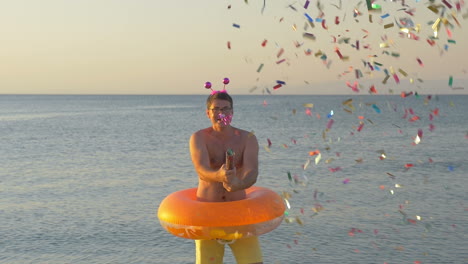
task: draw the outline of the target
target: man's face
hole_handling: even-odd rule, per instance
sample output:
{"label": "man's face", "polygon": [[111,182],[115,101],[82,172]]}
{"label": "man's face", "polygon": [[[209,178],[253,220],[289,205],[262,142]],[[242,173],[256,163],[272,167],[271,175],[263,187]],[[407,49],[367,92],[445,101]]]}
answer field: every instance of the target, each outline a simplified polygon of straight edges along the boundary
{"label": "man's face", "polygon": [[230,102],[226,100],[215,99],[207,110],[206,113],[208,117],[211,121],[213,125],[222,126],[226,126],[230,124],[230,121],[232,117],[233,111]]}

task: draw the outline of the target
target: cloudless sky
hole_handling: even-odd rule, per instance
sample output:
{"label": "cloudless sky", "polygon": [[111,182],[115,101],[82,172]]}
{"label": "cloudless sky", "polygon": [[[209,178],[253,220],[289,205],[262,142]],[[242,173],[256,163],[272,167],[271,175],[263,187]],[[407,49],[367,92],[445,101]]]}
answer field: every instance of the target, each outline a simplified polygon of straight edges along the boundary
{"label": "cloudless sky", "polygon": [[[464,1],[448,0],[452,9],[439,0],[431,1],[372,1],[382,7],[380,12],[368,12],[366,1],[345,0],[313,1],[305,8],[306,0],[202,0],[198,1],[126,0],[35,0],[2,1],[0,8],[0,94],[208,94],[204,87],[206,81],[213,82],[213,89],[221,89],[223,77],[230,77],[231,83],[226,88],[233,94],[259,94],[263,93],[292,94],[356,93],[345,83],[358,84],[359,93],[367,94],[372,85],[381,93],[408,91],[439,93],[468,93],[468,22],[468,8]],[[427,41],[434,33],[432,26],[439,17],[448,22],[440,25],[438,38],[431,47]],[[420,39],[411,39],[399,30],[403,20],[412,23],[411,32]],[[384,85],[385,70],[395,72],[400,80],[398,84],[392,75]],[[437,15],[427,7],[431,4],[439,8]],[[303,37],[304,32],[314,34],[315,40]],[[305,12],[314,20],[314,28],[308,22]],[[287,83],[275,90],[278,80]],[[335,48],[349,60],[341,60]],[[451,88],[448,83],[451,75],[453,83]],[[381,43],[387,43],[389,47],[381,48]],[[324,26],[317,18],[325,19]],[[413,30],[419,23],[420,31]]]}

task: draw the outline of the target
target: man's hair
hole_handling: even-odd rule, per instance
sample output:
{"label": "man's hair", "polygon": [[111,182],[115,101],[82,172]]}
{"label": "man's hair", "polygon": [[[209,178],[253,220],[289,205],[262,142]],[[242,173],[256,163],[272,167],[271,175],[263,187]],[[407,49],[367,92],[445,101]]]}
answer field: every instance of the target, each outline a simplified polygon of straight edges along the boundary
{"label": "man's hair", "polygon": [[221,100],[225,100],[230,102],[231,106],[232,109],[233,107],[233,100],[232,98],[228,93],[224,92],[219,92],[212,94],[207,98],[206,105],[207,109],[210,108],[210,107],[215,99]]}

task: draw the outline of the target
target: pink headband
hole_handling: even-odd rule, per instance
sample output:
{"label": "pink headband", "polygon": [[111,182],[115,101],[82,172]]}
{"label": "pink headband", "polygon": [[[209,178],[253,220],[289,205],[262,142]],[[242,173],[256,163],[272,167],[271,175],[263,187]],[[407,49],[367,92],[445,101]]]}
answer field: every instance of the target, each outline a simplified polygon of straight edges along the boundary
{"label": "pink headband", "polygon": [[211,91],[210,95],[216,94],[219,93],[227,93],[227,92],[225,88],[226,85],[229,84],[230,81],[229,78],[224,78],[223,81],[224,86],[222,90],[214,90],[211,88],[212,86],[211,82],[206,82],[205,84],[205,88],[207,89],[211,89]]}

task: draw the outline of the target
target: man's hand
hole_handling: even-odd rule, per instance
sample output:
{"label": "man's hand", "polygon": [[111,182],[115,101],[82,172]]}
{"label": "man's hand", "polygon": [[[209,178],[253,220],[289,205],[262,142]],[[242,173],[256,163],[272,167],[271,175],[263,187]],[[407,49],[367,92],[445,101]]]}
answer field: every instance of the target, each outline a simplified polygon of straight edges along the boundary
{"label": "man's hand", "polygon": [[220,168],[223,169],[225,173],[224,175],[223,186],[228,192],[232,192],[240,190],[244,189],[243,188],[243,184],[241,180],[237,177],[236,172],[236,168],[235,168],[231,170],[227,170],[225,165],[224,165]]}

